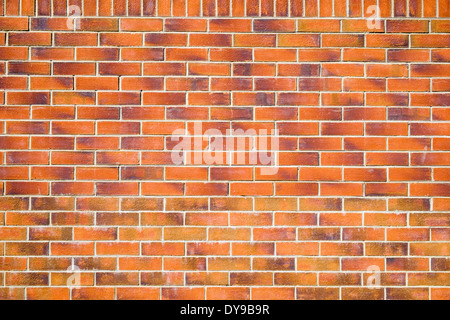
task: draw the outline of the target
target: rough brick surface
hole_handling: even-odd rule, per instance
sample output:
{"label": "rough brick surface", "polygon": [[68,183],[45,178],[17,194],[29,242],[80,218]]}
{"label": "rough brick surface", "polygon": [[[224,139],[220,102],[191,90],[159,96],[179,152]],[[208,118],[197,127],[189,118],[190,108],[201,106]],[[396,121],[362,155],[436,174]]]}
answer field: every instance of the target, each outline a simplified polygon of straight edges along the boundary
{"label": "rough brick surface", "polygon": [[[450,136],[450,3],[446,0],[72,0],[0,0],[0,299],[446,299],[450,299]],[[250,162],[250,154],[265,149],[256,141],[247,141],[232,157],[244,156],[244,163],[236,165],[189,161],[173,163],[174,130],[194,132],[195,123],[202,123],[202,135],[208,129],[279,130],[278,166],[275,175],[263,174],[264,164]],[[369,7],[378,3],[381,17],[379,28],[368,28]],[[379,269],[380,287],[368,287],[374,267]],[[209,145],[207,138],[189,154],[191,160]]]}

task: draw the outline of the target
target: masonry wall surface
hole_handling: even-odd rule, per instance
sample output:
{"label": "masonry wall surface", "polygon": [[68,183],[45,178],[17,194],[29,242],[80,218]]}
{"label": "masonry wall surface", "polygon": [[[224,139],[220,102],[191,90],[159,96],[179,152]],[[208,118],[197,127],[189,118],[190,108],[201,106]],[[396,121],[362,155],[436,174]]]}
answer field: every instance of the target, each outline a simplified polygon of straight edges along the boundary
{"label": "masonry wall surface", "polygon": [[[172,0],[1,0],[0,11],[0,299],[450,299],[449,245],[450,207],[450,125],[450,5],[448,0]],[[262,175],[265,163],[251,163],[249,155],[261,150],[260,135],[237,151],[218,155],[247,155],[243,163],[228,165],[201,160],[174,164],[174,149],[180,140],[172,139],[175,129],[192,133],[198,124],[225,134],[227,129],[278,131],[279,148],[269,150],[278,157],[274,174]],[[373,19],[373,6],[379,6],[379,26]],[[209,145],[206,138],[197,153]]]}

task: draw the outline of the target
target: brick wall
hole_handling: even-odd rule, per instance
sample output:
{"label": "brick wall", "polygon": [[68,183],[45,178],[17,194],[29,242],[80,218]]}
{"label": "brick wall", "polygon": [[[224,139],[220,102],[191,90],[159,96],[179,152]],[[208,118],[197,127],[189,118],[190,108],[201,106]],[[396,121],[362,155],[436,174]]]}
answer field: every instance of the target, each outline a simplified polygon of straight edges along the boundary
{"label": "brick wall", "polygon": [[[0,299],[334,299],[449,299],[450,177],[449,171],[450,7],[448,0],[119,0],[0,0]],[[244,155],[243,163],[208,163],[201,152],[208,146],[208,139],[190,143],[181,165],[173,162],[176,146],[201,123],[200,140],[213,128],[217,138],[228,129],[264,131],[279,144],[267,152],[277,160],[272,174],[262,174],[268,163],[251,162],[251,155],[261,155],[261,134],[245,140],[243,148],[214,152],[220,157]],[[378,4],[380,20],[373,19],[373,6]],[[200,153],[200,162],[191,160]]]}

